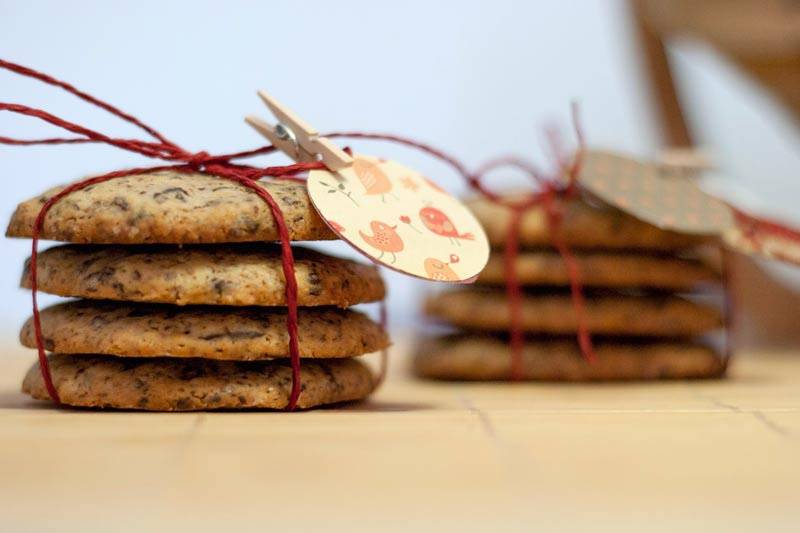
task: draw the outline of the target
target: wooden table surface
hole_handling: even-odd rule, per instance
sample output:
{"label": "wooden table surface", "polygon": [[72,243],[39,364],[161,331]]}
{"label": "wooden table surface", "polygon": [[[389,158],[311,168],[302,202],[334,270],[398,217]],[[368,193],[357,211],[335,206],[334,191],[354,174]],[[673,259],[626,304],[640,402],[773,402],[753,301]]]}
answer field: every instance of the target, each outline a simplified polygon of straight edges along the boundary
{"label": "wooden table surface", "polygon": [[350,530],[493,530],[797,531],[800,512],[800,354],[742,354],[728,381],[667,383],[647,385],[443,384],[413,381],[406,376],[401,345],[388,383],[366,404],[294,414],[257,412],[164,414],[102,412],[54,409],[17,393],[21,376],[34,357],[31,351],[9,347],[0,359],[0,531],[142,531],[154,529],[180,531]]}

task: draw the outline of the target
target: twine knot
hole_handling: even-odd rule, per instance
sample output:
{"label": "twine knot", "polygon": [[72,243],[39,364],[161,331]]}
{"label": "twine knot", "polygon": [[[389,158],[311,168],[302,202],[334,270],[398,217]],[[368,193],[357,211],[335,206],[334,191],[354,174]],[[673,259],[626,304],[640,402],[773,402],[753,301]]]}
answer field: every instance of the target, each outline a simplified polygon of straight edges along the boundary
{"label": "twine knot", "polygon": [[191,155],[190,155],[186,162],[189,166],[196,170],[200,170],[205,165],[213,160],[212,156],[208,152],[204,151],[200,151],[196,153]]}

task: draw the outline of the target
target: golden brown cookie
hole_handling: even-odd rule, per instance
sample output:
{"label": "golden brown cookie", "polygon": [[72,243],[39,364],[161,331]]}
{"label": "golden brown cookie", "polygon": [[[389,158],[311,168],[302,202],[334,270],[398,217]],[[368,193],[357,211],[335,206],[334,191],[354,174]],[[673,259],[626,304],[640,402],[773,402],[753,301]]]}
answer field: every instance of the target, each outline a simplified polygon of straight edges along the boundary
{"label": "golden brown cookie", "polygon": [[[282,269],[280,247],[276,244],[249,243],[245,244],[204,246],[177,246],[165,245],[135,246],[71,245],[52,248],[40,254],[38,261],[38,286],[41,291],[59,295],[97,299],[186,304],[259,305],[285,305],[285,280]],[[322,254],[312,250],[294,247],[295,269],[300,306],[334,305],[340,307],[380,300],[386,295],[384,285],[376,267]],[[22,278],[22,286],[30,288],[29,267],[27,262]]]}
{"label": "golden brown cookie", "polygon": [[[674,336],[678,337],[698,335],[720,327],[722,323],[720,314],[715,308],[670,295],[650,295],[604,294],[587,296],[585,303],[586,324],[591,333],[600,335],[663,336]],[[501,290],[468,289],[440,293],[431,297],[426,301],[425,310],[427,314],[456,326],[475,330],[507,331],[510,326],[510,315],[505,292]],[[568,293],[552,294],[528,294],[522,300],[522,326],[525,331],[552,334],[570,334],[576,331],[577,325],[572,300]]]}
{"label": "golden brown cookie", "polygon": [[[575,341],[559,340],[532,340],[527,342],[522,354],[522,379],[566,382],[713,378],[723,376],[726,366],[723,359],[713,349],[699,344],[675,342],[645,342],[641,343],[605,342],[595,343],[596,362],[588,363],[583,359]],[[440,338],[428,339],[420,345],[413,361],[413,371],[420,377],[448,380],[508,380],[511,376],[511,353],[507,342],[499,338],[476,335],[456,335]]]}
{"label": "golden brown cookie", "polygon": [[[291,389],[291,368],[288,362],[279,360],[240,362],[197,359],[147,358],[122,358],[93,355],[69,355],[55,354],[48,357],[55,387],[62,403],[73,406],[158,411],[184,411],[222,409],[281,409],[286,407]],[[355,359],[304,361],[301,370],[302,389],[297,406],[302,409],[328,404],[363,399],[374,389],[374,380],[367,366]],[[24,379],[22,390],[36,399],[49,400],[37,362],[31,368]]]}
{"label": "golden brown cookie", "polygon": [[[288,335],[286,325],[286,308],[199,306],[179,307],[155,304],[129,304],[113,302],[83,300],[55,305],[41,311],[43,340],[47,350],[58,353],[86,353],[138,357],[199,357],[224,360],[252,360],[288,356]],[[389,345],[388,337],[381,327],[359,312],[326,307],[299,309],[299,344],[301,356],[309,358],[333,358],[354,356],[377,351]],[[20,339],[24,346],[36,347],[32,318],[21,328]]]}
{"label": "golden brown cookie", "polygon": [[[237,183],[204,174],[164,171],[150,174],[123,177],[91,186],[71,194],[55,204],[46,216],[41,237],[45,239],[78,243],[106,243],[129,244],[158,243],[211,243],[279,240],[276,224],[269,207],[252,191]],[[315,240],[336,239],[335,235],[319,217],[308,197],[305,184],[288,181],[265,181],[259,183],[271,194],[283,212],[292,240]],[[13,215],[5,234],[10,237],[31,237],[34,221],[43,203],[65,187],[56,187],[37,197],[21,203]]]}
{"label": "golden brown cookie", "polygon": [[[614,208],[591,204],[584,200],[577,199],[560,202],[559,207],[563,212],[563,220],[560,226],[565,243],[574,249],[622,249],[671,250],[687,248],[708,241],[708,238],[666,231],[641,221]],[[503,246],[507,240],[512,211],[486,199],[480,198],[469,201],[467,205],[483,225],[490,242],[496,246]],[[551,233],[544,208],[539,206],[526,211],[521,220],[519,236],[520,245],[526,247],[551,246]]]}
{"label": "golden brown cookie", "polygon": [[[651,288],[684,291],[703,283],[719,281],[719,274],[699,260],[639,253],[582,252],[574,254],[582,286],[605,288]],[[570,281],[563,258],[555,250],[520,251],[515,262],[517,278],[523,286],[569,286]],[[493,285],[505,285],[504,256],[496,253],[491,256],[487,265],[476,281],[480,284]]]}

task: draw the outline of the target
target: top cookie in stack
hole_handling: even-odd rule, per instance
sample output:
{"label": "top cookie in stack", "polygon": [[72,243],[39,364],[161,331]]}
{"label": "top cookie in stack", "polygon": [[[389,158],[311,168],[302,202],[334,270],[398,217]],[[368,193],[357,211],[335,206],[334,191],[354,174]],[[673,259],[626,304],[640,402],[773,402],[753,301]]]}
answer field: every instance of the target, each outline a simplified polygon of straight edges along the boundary
{"label": "top cookie in stack", "polygon": [[[54,205],[44,220],[41,238],[76,243],[49,249],[39,255],[38,274],[39,291],[81,299],[46,308],[41,314],[43,341],[48,352],[54,384],[62,402],[67,405],[168,411],[228,408],[284,408],[288,402],[292,383],[288,352],[285,286],[279,245],[263,243],[280,238],[270,208],[247,188],[217,177],[166,171],[114,179],[72,193]],[[384,299],[386,289],[375,267],[295,247],[295,270],[298,286],[300,355],[304,358],[299,408],[365,398],[374,388],[374,380],[367,366],[352,357],[384,349],[390,343],[384,330],[364,315],[346,307]],[[303,184],[288,181],[262,183],[282,209],[292,241],[336,239],[312,206]],[[31,237],[35,219],[42,205],[62,188],[56,188],[19,205],[8,226],[7,237]],[[49,398],[36,364],[24,379],[23,390],[38,399]],[[21,340],[25,346],[36,347],[31,319],[22,327]],[[21,284],[30,288],[30,272],[27,264]]]}
{"label": "top cookie in stack", "polygon": [[[567,381],[713,377],[721,374],[725,367],[719,355],[695,339],[722,326],[718,310],[676,293],[688,293],[703,285],[719,286],[720,274],[697,257],[696,250],[708,241],[704,238],[662,230],[612,208],[579,199],[564,201],[559,207],[563,213],[560,232],[576,260],[585,296],[585,324],[593,336],[597,361],[587,365],[575,340],[578,324],[569,289],[570,280],[564,260],[553,247],[544,208],[529,209],[521,219],[519,235],[520,251],[516,260],[517,278],[525,290],[521,312],[522,327],[528,337],[522,356],[524,378]],[[427,300],[425,313],[463,331],[428,341],[421,348],[414,364],[418,375],[443,379],[508,379],[511,374],[511,356],[507,337],[511,321],[506,291],[503,253],[496,251],[474,287],[441,293]],[[481,199],[470,202],[470,207],[484,226],[492,245],[501,249],[506,243],[511,221],[511,211],[495,203]]]}

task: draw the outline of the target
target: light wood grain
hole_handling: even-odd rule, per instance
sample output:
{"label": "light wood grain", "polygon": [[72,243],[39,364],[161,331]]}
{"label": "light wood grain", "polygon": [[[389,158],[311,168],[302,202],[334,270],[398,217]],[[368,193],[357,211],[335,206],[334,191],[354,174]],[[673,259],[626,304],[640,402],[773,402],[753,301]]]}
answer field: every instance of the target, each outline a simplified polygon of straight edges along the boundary
{"label": "light wood grain", "polygon": [[[123,531],[168,530],[181,531],[406,530],[545,530],[684,531],[791,530],[800,518],[800,358],[775,355],[740,358],[729,381],[641,385],[445,384],[412,381],[405,376],[402,361],[397,361],[387,384],[370,402],[342,408],[301,413],[228,413],[160,414],[57,410],[29,400],[17,392],[22,373],[34,359],[33,352],[10,347],[0,359],[0,531]],[[399,346],[394,359],[402,359],[404,348]]]}

